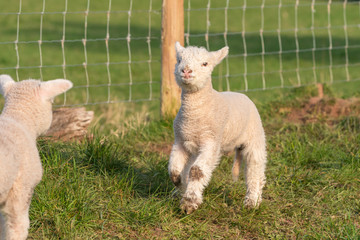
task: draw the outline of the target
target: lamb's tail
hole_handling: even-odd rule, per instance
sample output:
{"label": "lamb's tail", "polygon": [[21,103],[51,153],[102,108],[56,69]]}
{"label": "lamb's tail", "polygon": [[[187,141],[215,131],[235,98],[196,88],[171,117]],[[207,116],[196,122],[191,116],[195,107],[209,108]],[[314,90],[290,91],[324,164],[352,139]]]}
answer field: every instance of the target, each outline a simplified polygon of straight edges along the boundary
{"label": "lamb's tail", "polygon": [[234,163],[233,161],[232,175],[233,181],[237,181],[239,176],[241,164],[242,158],[242,153],[241,153],[244,148],[242,145],[241,147],[236,149],[235,152]]}

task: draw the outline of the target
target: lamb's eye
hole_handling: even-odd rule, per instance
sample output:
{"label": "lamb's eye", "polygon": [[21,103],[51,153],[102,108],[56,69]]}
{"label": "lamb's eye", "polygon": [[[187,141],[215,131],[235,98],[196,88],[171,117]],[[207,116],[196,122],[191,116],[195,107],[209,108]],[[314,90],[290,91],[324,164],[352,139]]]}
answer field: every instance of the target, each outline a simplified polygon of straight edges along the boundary
{"label": "lamb's eye", "polygon": [[201,66],[205,67],[209,64],[206,62],[205,62],[201,64],[203,65]]}
{"label": "lamb's eye", "polygon": [[179,59],[177,59],[177,63],[180,64],[181,60]]}

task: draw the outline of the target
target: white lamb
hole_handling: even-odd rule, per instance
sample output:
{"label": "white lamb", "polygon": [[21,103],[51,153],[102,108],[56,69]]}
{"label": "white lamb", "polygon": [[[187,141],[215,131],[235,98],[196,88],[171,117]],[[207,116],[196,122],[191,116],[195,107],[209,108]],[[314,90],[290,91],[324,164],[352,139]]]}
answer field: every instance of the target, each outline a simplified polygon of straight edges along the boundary
{"label": "white lamb", "polygon": [[47,130],[50,126],[52,119],[52,99],[56,96],[66,91],[72,87],[71,81],[58,79],[51,81],[43,82],[36,80],[28,80],[16,82],[8,75],[0,75],[0,92],[5,98],[5,105],[0,118],[0,224],[0,239],[5,240],[19,240],[26,239],[28,234],[29,222],[28,211],[35,186],[40,182],[42,175],[42,170],[40,158],[36,145],[36,138]]}
{"label": "white lamb", "polygon": [[262,189],[265,183],[266,153],[266,147],[265,134],[259,114],[255,105],[248,97],[243,94],[231,92],[217,92],[212,88],[211,75],[213,69],[228,53],[228,46],[213,52],[209,52],[205,49],[191,46],[184,48],[178,42],[175,44],[177,59],[175,70],[176,83],[182,88],[181,99],[181,107],[174,121],[174,127],[175,141],[171,151],[168,170],[172,181],[182,194],[181,209],[189,214],[198,208],[202,201],[202,195],[204,188],[208,185],[213,171],[219,163],[222,154],[233,150],[236,152],[232,171],[233,181],[237,180],[239,174],[241,158],[245,160],[245,173],[247,190],[244,203],[248,207],[255,207],[259,205],[262,199]]}

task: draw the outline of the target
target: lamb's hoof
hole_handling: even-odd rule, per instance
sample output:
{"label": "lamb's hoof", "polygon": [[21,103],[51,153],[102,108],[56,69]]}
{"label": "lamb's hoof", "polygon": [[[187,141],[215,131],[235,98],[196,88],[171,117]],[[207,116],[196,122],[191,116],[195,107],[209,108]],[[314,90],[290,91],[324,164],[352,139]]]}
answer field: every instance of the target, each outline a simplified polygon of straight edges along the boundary
{"label": "lamb's hoof", "polygon": [[261,202],[261,197],[250,197],[246,196],[244,202],[244,206],[248,208],[255,208],[259,207],[259,206]]}
{"label": "lamb's hoof", "polygon": [[180,187],[181,183],[181,177],[179,173],[179,172],[176,171],[172,171],[170,175],[171,180],[174,184],[176,187]]}
{"label": "lamb's hoof", "polygon": [[196,210],[196,208],[197,210],[199,205],[198,202],[197,204],[195,200],[187,198],[183,198],[181,201],[180,206],[181,210],[185,212],[186,214],[190,214]]}

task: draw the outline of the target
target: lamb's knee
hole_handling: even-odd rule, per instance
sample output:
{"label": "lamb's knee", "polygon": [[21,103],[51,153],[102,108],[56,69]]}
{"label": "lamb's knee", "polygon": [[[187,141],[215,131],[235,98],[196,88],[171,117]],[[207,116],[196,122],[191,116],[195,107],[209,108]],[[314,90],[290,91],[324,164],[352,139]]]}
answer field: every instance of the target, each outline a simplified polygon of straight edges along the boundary
{"label": "lamb's knee", "polygon": [[190,170],[189,175],[190,180],[194,181],[198,181],[202,179],[203,177],[204,179],[204,174],[202,170],[201,170],[199,166],[192,166]]}
{"label": "lamb's knee", "polygon": [[266,146],[261,144],[261,145],[250,146],[245,149],[244,154],[245,159],[247,164],[256,164],[265,165],[266,163]]}
{"label": "lamb's knee", "polygon": [[171,171],[170,176],[171,179],[175,186],[178,187],[181,185],[181,177],[179,173],[180,172],[175,171]]}

